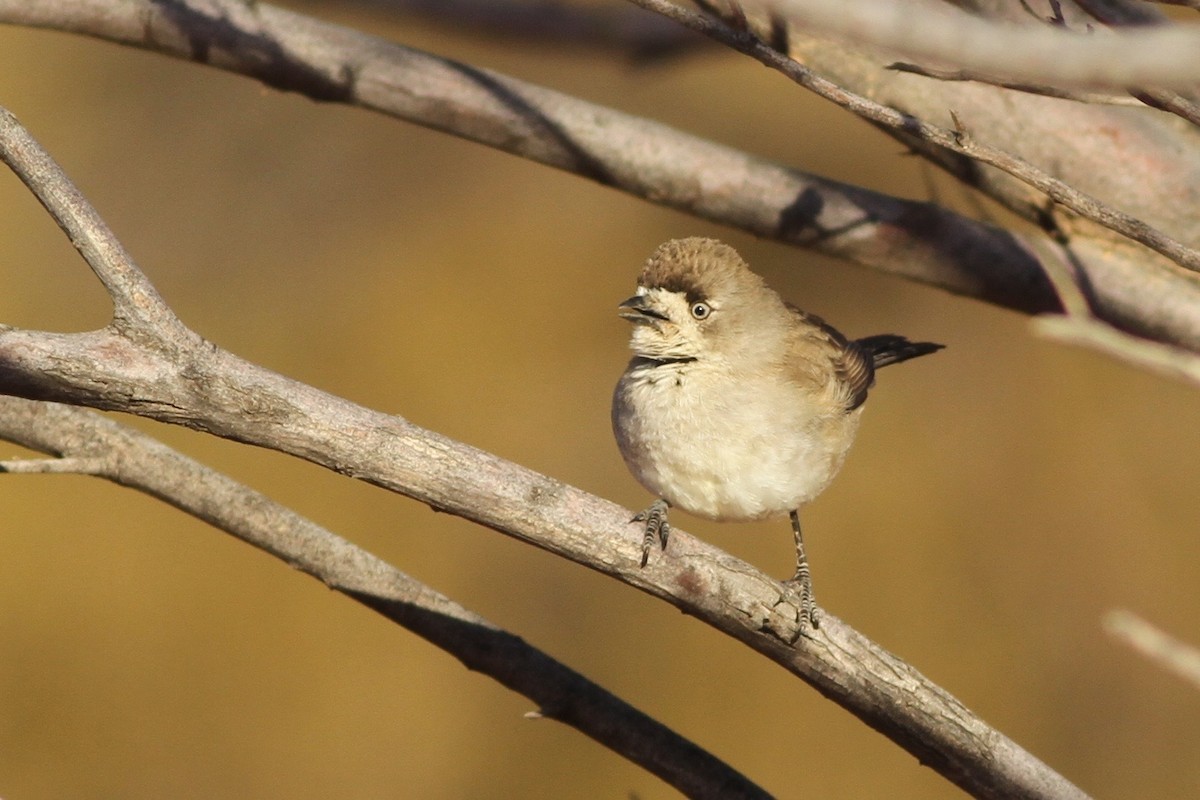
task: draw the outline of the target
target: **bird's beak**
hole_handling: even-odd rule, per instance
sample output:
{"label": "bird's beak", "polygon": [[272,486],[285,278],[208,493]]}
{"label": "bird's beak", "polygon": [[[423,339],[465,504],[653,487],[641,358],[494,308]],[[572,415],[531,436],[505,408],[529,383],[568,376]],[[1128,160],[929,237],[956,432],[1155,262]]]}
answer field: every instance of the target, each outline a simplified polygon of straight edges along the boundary
{"label": "bird's beak", "polygon": [[620,317],[635,323],[647,324],[654,320],[668,320],[667,316],[653,307],[649,299],[646,295],[639,294],[629,298],[618,305],[618,313]]}

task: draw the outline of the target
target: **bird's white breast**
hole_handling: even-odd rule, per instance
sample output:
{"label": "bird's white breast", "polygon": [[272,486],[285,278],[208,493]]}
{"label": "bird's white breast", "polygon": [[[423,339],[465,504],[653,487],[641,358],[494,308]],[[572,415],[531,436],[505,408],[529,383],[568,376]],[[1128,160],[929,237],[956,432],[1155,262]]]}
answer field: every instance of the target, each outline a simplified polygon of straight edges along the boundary
{"label": "bird's white breast", "polygon": [[698,516],[721,521],[747,521],[788,513],[817,496],[834,477],[854,436],[862,409],[848,413],[821,402],[792,383],[749,375],[740,380],[729,380],[728,372],[699,361],[667,365],[630,367],[618,384],[614,395],[613,424],[620,451],[633,474],[648,490],[673,505]]}

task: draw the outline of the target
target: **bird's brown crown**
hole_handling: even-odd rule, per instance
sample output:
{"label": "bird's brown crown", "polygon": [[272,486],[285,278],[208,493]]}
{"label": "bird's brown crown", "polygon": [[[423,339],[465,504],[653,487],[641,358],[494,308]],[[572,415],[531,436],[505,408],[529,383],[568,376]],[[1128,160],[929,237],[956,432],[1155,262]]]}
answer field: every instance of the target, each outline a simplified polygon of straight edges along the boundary
{"label": "bird's brown crown", "polygon": [[648,288],[659,288],[684,294],[690,302],[764,287],[761,278],[751,271],[746,263],[732,247],[718,240],[698,237],[670,240],[657,248],[647,261],[638,280],[639,285]]}

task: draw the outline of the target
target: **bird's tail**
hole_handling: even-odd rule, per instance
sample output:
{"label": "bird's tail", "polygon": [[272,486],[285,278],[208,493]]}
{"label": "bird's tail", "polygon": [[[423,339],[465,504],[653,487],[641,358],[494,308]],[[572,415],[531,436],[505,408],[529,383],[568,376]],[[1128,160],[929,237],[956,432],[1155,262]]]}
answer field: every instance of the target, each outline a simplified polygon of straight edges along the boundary
{"label": "bird's tail", "polygon": [[912,342],[902,335],[884,334],[857,339],[855,343],[873,358],[873,366],[877,369],[881,367],[901,362],[941,350],[945,345],[929,342]]}

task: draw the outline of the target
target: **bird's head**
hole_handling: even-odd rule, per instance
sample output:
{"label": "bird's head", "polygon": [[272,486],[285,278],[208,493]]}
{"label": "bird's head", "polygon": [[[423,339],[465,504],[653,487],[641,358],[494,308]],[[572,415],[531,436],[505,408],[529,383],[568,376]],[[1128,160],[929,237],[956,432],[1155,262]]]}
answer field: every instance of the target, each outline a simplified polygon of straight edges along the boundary
{"label": "bird's head", "polygon": [[650,256],[639,277],[636,295],[619,304],[619,315],[634,324],[630,345],[637,356],[656,361],[685,361],[700,360],[722,354],[742,341],[742,334],[751,332],[783,304],[779,299],[748,266],[733,248],[714,239],[687,238],[664,243]]}

